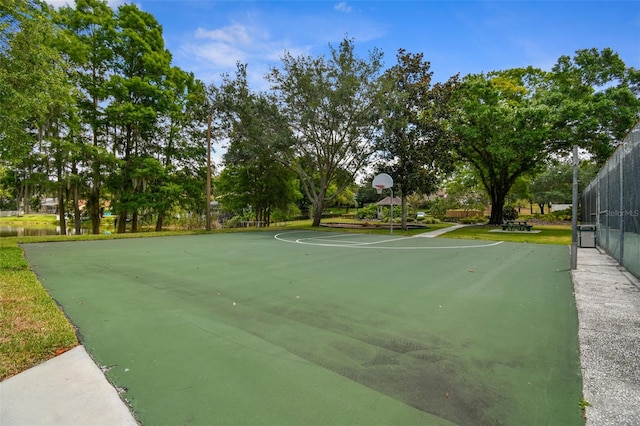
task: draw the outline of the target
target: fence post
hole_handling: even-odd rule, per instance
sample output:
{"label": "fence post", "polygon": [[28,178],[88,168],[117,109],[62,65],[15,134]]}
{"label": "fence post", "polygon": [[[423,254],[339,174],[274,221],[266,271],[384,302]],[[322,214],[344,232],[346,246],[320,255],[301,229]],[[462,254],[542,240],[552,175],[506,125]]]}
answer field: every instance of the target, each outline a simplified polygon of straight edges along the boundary
{"label": "fence post", "polygon": [[622,152],[623,155],[620,155],[619,176],[619,190],[620,194],[619,199],[620,209],[619,207],[620,229],[620,255],[619,262],[622,266],[624,257],[625,218],[625,213],[624,182],[624,163],[626,151],[625,153],[624,149],[627,145],[623,141]]}
{"label": "fence post", "polygon": [[573,145],[573,175],[572,198],[572,234],[571,257],[571,270],[577,269],[577,249],[578,245],[577,240],[577,223],[578,201],[578,145]]}

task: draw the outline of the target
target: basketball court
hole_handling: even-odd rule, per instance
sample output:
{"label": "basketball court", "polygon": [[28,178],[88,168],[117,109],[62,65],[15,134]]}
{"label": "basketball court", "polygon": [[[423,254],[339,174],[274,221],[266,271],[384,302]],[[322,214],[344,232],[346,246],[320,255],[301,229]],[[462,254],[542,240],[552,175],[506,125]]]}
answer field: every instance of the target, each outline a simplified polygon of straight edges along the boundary
{"label": "basketball court", "polygon": [[392,424],[396,425],[583,424],[578,404],[581,396],[577,315],[568,266],[568,248],[560,246],[304,231],[201,235],[159,238],[30,244],[23,246],[30,265],[76,326],[85,347],[132,408],[141,424],[312,425]]}

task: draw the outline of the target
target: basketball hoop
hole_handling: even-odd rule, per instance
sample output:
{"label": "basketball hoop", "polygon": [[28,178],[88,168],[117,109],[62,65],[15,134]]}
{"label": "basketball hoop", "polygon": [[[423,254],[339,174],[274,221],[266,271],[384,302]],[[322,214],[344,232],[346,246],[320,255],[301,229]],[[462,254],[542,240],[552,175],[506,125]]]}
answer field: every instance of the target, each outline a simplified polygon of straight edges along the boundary
{"label": "basketball hoop", "polygon": [[393,234],[393,181],[392,177],[385,173],[378,174],[380,175],[375,176],[372,182],[372,187],[376,188],[378,194],[382,194],[383,189],[387,189],[387,188],[391,190],[390,205],[390,233]]}

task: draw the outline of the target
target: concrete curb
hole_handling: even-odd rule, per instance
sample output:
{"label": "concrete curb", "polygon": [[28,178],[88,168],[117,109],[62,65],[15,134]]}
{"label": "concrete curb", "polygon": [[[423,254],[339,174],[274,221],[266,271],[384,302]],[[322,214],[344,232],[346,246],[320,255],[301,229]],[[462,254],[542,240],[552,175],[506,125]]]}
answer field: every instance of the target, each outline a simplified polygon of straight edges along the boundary
{"label": "concrete curb", "polygon": [[79,346],[67,352],[8,379],[0,383],[0,425],[5,426],[21,426],[30,425],[47,426],[60,425],[71,426],[75,425],[108,426],[134,426],[138,425],[125,403],[121,400],[117,391],[106,379],[104,375],[87,353],[83,346]]}

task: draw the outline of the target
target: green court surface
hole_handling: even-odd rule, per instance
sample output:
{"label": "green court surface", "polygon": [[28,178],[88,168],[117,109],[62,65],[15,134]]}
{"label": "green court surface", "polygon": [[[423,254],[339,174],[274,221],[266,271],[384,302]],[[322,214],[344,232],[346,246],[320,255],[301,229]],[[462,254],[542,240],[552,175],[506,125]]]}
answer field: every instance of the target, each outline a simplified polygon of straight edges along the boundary
{"label": "green court surface", "polygon": [[569,248],[561,246],[299,231],[280,233],[266,232],[97,241],[29,244],[23,246],[30,264],[46,288],[78,328],[83,344],[145,425],[502,425],[582,425],[577,315],[568,266]]}

